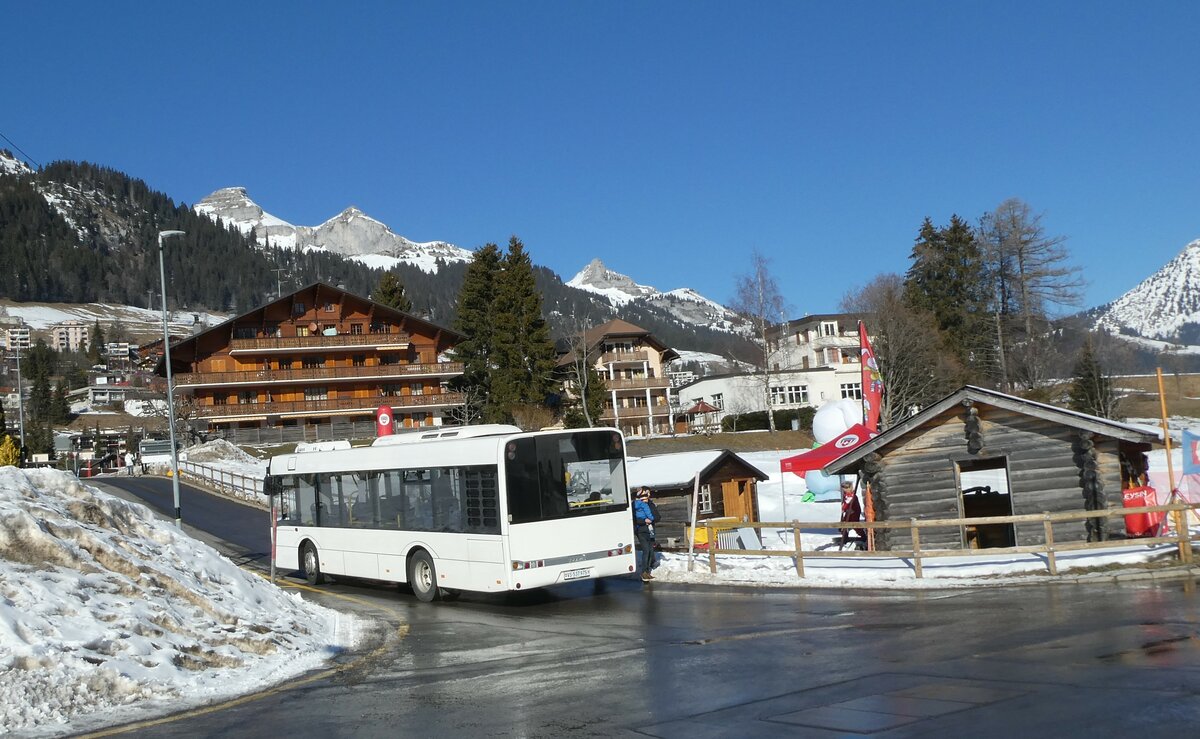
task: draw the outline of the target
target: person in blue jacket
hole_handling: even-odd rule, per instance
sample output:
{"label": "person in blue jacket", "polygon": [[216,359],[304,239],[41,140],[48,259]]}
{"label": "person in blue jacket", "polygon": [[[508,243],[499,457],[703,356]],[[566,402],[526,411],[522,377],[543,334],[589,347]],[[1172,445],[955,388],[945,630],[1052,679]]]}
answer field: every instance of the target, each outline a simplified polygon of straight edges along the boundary
{"label": "person in blue jacket", "polygon": [[641,580],[646,581],[654,579],[651,571],[654,558],[654,524],[657,519],[656,511],[650,501],[650,491],[648,487],[643,486],[638,492],[634,502],[633,511],[639,561],[641,568]]}

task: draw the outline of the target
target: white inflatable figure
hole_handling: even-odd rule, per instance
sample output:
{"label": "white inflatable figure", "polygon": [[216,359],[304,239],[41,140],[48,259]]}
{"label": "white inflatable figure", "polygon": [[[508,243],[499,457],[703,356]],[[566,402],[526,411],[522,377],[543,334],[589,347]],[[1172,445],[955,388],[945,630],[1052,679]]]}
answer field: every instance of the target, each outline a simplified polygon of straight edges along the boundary
{"label": "white inflatable figure", "polygon": [[[862,406],[860,401],[849,399],[841,399],[823,404],[815,413],[813,419],[813,437],[818,444],[824,444],[838,437],[852,426],[862,422]],[[840,478],[824,474],[821,470],[810,470],[804,477],[808,490],[820,499],[829,499],[825,496],[838,495]]]}
{"label": "white inflatable figure", "polygon": [[862,423],[862,406],[860,401],[849,399],[843,399],[823,404],[815,413],[813,419],[813,436],[818,444],[823,444],[833,440],[855,424]]}

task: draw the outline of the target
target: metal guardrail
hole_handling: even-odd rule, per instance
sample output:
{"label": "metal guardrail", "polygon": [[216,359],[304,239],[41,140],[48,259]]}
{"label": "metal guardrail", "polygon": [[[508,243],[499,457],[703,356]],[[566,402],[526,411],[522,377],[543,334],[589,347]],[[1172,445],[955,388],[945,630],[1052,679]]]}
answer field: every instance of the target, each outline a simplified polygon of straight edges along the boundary
{"label": "metal guardrail", "polygon": [[179,466],[180,475],[201,481],[223,492],[243,500],[258,504],[265,504],[266,498],[263,492],[263,479],[199,463],[180,461]]}
{"label": "metal guardrail", "polygon": [[[916,578],[923,578],[923,559],[943,557],[979,557],[1013,553],[1045,554],[1048,574],[1059,575],[1056,554],[1061,552],[1111,548],[1121,542],[1131,545],[1176,544],[1180,563],[1193,564],[1192,536],[1187,524],[1187,512],[1200,510],[1200,504],[1176,504],[1108,509],[1100,511],[1031,514],[951,519],[911,519],[907,521],[843,522],[839,521],[805,522],[723,522],[705,525],[710,573],[717,574],[717,554],[760,556],[786,556],[794,559],[798,578],[804,578],[804,559],[809,558],[886,558],[911,559]],[[979,549],[923,549],[920,544],[920,529],[1034,522],[1043,522],[1043,544]],[[1142,537],[1091,542],[1079,541],[1055,542],[1052,524],[1166,511],[1171,515],[1174,533],[1170,536]],[[801,530],[826,530],[831,529],[892,529],[907,530],[912,538],[912,548],[905,550],[867,551],[824,551],[803,549]],[[793,531],[794,549],[780,550],[772,549],[752,550],[723,547],[722,532],[743,528],[764,529],[789,529]]]}

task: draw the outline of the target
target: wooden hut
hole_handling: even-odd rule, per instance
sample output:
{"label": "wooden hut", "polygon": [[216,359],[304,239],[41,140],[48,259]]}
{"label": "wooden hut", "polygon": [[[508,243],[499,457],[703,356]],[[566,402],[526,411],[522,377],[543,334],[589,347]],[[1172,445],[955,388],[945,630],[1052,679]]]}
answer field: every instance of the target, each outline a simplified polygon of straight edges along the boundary
{"label": "wooden hut", "polygon": [[633,458],[628,461],[628,481],[632,488],[646,486],[651,489],[662,520],[656,528],[659,540],[683,537],[685,524],[690,521],[693,492],[699,479],[699,493],[698,520],[733,517],[745,521],[760,521],[757,494],[757,483],[769,479],[767,475],[730,450],[704,450]]}
{"label": "wooden hut", "polygon": [[[859,473],[870,487],[876,520],[948,519],[1121,508],[1123,489],[1144,483],[1147,466],[1145,454],[1159,437],[1153,431],[977,387],[967,385],[824,467],[826,474]],[[920,542],[927,548],[992,547],[1037,544],[1045,540],[1042,522],[922,529]],[[1055,540],[1096,540],[1125,535],[1120,518],[1054,524]],[[911,537],[907,529],[877,532],[877,549],[910,549]]]}

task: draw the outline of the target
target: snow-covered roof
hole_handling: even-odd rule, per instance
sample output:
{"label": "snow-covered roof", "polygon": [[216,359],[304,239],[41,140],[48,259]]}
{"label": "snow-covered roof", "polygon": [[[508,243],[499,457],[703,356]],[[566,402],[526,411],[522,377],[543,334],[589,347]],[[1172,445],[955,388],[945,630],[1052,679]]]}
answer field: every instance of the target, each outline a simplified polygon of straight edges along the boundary
{"label": "snow-covered roof", "polygon": [[631,487],[647,486],[653,488],[670,488],[691,485],[697,474],[702,474],[726,458],[731,456],[757,474],[758,479],[765,480],[769,477],[756,467],[729,450],[716,449],[657,455],[638,458],[629,458],[627,466],[628,481]]}

